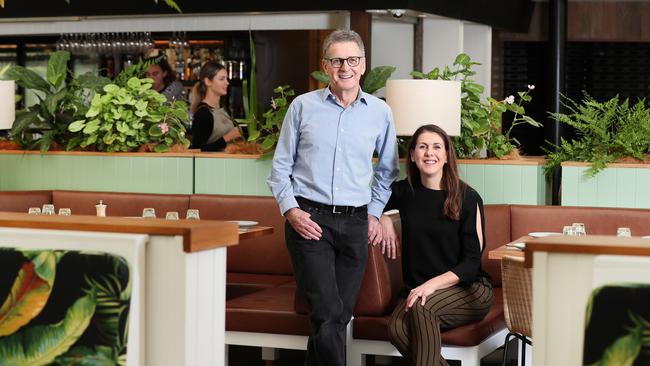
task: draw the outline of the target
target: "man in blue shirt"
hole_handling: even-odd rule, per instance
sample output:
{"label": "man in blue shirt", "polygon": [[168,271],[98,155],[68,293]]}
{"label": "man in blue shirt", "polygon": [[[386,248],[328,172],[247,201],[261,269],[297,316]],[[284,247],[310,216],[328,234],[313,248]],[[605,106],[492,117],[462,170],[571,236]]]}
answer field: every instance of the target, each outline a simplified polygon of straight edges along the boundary
{"label": "man in blue shirt", "polygon": [[[397,145],[391,110],[385,102],[361,90],[359,81],[366,69],[363,43],[356,31],[338,30],[328,36],[323,43],[322,67],[331,79],[328,87],[298,96],[291,104],[283,123],[272,166],[267,182],[286,219],[285,234],[298,287],[310,306],[311,334],[309,338],[306,365],[345,366],[345,328],[351,317],[364,271],[369,243],[375,244],[381,241],[381,228],[378,220],[390,196],[390,186],[398,174]],[[378,154],[378,161],[373,171],[372,160],[375,150]]]}

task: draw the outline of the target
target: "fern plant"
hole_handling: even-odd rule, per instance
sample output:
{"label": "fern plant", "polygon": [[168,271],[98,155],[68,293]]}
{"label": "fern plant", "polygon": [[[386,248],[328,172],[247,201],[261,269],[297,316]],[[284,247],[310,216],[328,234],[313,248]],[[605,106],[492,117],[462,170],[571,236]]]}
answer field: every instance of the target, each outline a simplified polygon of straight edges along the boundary
{"label": "fern plant", "polygon": [[543,169],[548,177],[564,161],[573,161],[588,162],[592,164],[586,172],[588,176],[593,177],[607,165],[628,157],[640,162],[648,160],[647,154],[650,153],[650,110],[643,99],[632,105],[628,99],[621,101],[617,95],[606,102],[599,102],[586,93],[580,104],[564,96],[563,104],[568,109],[568,113],[552,113],[551,116],[559,122],[566,124],[574,128],[576,135],[576,139],[569,140],[561,139],[560,145],[555,147],[555,151],[547,151],[547,163]]}

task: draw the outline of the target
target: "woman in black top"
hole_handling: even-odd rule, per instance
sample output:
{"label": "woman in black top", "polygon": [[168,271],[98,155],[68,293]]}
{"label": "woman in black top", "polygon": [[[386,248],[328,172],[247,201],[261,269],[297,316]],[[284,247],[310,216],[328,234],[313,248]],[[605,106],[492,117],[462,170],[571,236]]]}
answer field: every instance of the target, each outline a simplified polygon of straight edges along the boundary
{"label": "woman in black top", "polygon": [[[481,268],[481,257],[484,246],[484,220],[482,199],[476,191],[460,180],[454,150],[449,136],[436,125],[424,125],[417,130],[410,141],[407,179],[393,183],[391,197],[385,209],[399,209],[402,226],[402,268],[405,285],[404,298],[393,312],[389,325],[391,341],[413,366],[448,365],[440,353],[441,346],[440,329],[447,329],[478,321],[486,315],[490,308],[492,300],[492,288],[485,273]],[[384,233],[384,243],[388,248],[389,256],[395,258],[398,239],[390,219],[384,215],[381,220]]]}
{"label": "woman in black top", "polygon": [[224,66],[218,63],[210,61],[203,65],[200,72],[200,79],[194,87],[192,93],[192,100],[191,111],[193,115],[192,138],[192,148],[199,149],[202,151],[223,151],[228,143],[240,137],[240,132],[226,111],[220,107],[220,97],[227,95],[227,88],[229,84],[227,77],[227,73]]}

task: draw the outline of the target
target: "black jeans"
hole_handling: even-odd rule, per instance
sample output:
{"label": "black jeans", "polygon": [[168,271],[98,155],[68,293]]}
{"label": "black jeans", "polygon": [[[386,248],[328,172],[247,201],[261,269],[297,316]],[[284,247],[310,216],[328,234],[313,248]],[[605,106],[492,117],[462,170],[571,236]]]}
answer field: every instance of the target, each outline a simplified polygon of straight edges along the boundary
{"label": "black jeans", "polygon": [[298,288],[304,296],[310,308],[310,334],[305,365],[312,366],[345,366],[346,325],[350,321],[364,272],[368,253],[368,226],[367,211],[363,209],[350,213],[338,214],[300,202],[301,209],[311,214],[311,219],[320,225],[323,232],[320,240],[306,240],[297,233],[287,221],[285,225],[285,235]]}

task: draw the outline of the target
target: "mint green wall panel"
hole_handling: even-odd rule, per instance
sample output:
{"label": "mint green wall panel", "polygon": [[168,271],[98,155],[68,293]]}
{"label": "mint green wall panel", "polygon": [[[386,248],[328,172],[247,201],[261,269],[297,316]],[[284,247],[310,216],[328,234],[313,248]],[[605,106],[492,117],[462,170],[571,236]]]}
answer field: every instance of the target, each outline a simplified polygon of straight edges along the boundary
{"label": "mint green wall panel", "polygon": [[254,158],[211,158],[195,157],[195,193],[208,194],[249,195],[271,196],[271,193],[266,184],[266,179],[270,171],[272,162],[270,160],[260,161]]}
{"label": "mint green wall panel", "polygon": [[616,194],[615,198],[620,207],[635,207],[636,191],[636,176],[637,171],[634,169],[625,169],[618,168],[614,169],[611,169],[616,171]]}
{"label": "mint green wall panel", "polygon": [[594,177],[589,177],[585,174],[587,166],[562,166],[562,205],[575,206],[614,207],[645,208],[650,208],[650,169],[641,167],[637,168],[631,167],[610,167],[601,171]]}
{"label": "mint green wall panel", "polygon": [[637,169],[636,176],[636,186],[635,195],[637,207],[650,208],[650,169]]}
{"label": "mint green wall panel", "polygon": [[547,204],[547,185],[544,179],[543,172],[541,165],[508,164],[504,162],[497,164],[474,164],[460,163],[459,168],[462,178],[481,194],[485,204],[525,204],[542,205]]}
{"label": "mint green wall panel", "polygon": [[193,156],[155,156],[101,155],[33,154],[0,154],[0,190],[60,189],[65,190],[104,191],[182,194],[191,194],[193,189]]}

